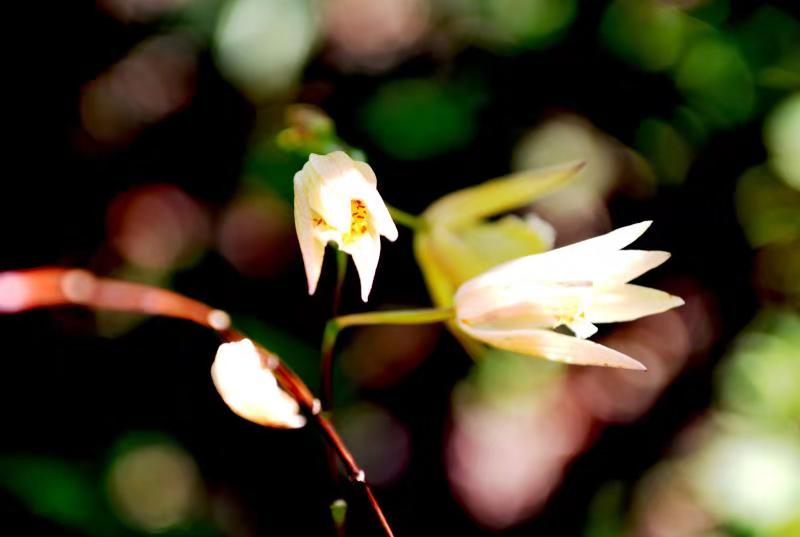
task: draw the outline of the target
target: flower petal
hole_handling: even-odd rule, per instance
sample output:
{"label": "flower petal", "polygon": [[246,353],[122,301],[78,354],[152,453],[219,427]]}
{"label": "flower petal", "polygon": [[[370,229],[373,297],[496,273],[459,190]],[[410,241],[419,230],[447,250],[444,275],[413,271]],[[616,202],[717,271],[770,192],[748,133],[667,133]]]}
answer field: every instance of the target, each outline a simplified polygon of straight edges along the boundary
{"label": "flower petal", "polygon": [[572,253],[578,249],[583,254],[597,253],[617,250],[621,250],[635,241],[652,225],[652,221],[645,221],[619,228],[608,233],[569,245],[559,248],[548,253],[552,254],[567,252]]}
{"label": "flower petal", "polygon": [[[653,221],[646,221],[624,227],[603,235],[553,250],[516,259],[495,267],[491,272],[502,272],[506,278],[512,276],[520,277],[524,274],[533,273],[534,278],[549,281],[562,281],[566,279],[574,279],[593,280],[586,277],[592,270],[597,259],[606,259],[634,241],[648,229]],[[572,268],[573,273],[582,274],[580,277],[572,276],[568,278],[563,277],[565,268]],[[588,258],[594,258],[591,263],[587,263]]]}
{"label": "flower petal", "polygon": [[450,307],[453,302],[453,295],[455,288],[453,280],[447,272],[445,266],[439,261],[437,253],[437,246],[431,234],[425,230],[414,234],[414,240],[413,245],[415,257],[420,268],[433,303],[438,307]]}
{"label": "flower petal", "polygon": [[531,255],[500,265],[465,283],[463,288],[508,287],[516,287],[527,284],[555,284],[567,287],[577,287],[586,286],[603,287],[623,284],[664,263],[670,256],[669,252],[655,251],[623,250],[606,252],[588,253],[578,250],[560,253],[558,256],[550,255],[556,251]]}
{"label": "flower petal", "polygon": [[491,216],[519,208],[552,191],[569,181],[584,167],[583,161],[550,168],[522,172],[492,180],[448,194],[432,204],[423,214],[428,221],[435,225],[458,227]]}
{"label": "flower petal", "polygon": [[398,230],[382,198],[376,189],[370,187],[362,189],[362,196],[368,211],[369,218],[379,234],[384,236],[392,242],[396,240],[398,236]]}
{"label": "flower petal", "polygon": [[379,235],[371,228],[367,234],[355,241],[341,248],[351,255],[356,266],[359,275],[361,286],[361,295],[362,301],[367,302],[377,268],[381,248]]}
{"label": "flower petal", "polygon": [[460,322],[459,327],[469,335],[494,347],[527,355],[570,364],[603,366],[639,370],[646,370],[645,366],[625,354],[591,341],[540,329],[517,329],[513,330],[471,326]]}
{"label": "flower petal", "polygon": [[360,198],[358,194],[365,186],[365,179],[361,173],[354,165],[354,161],[345,153],[341,151],[336,151],[325,155],[310,154],[308,163],[303,168],[310,167],[316,175],[320,178],[316,195],[311,201],[312,207],[325,219],[326,223],[342,232],[349,231],[352,217],[351,200]]}
{"label": "flower petal", "polygon": [[367,183],[373,187],[377,187],[377,179],[376,175],[371,167],[368,163],[357,161],[352,161],[357,170],[359,170],[366,180]]}
{"label": "flower petal", "polygon": [[309,294],[313,294],[317,286],[323,264],[325,245],[315,234],[313,228],[313,215],[309,204],[308,187],[305,174],[302,169],[294,176],[294,214],[295,226],[307,278]]}
{"label": "flower petal", "polygon": [[221,344],[211,369],[212,380],[220,395],[233,412],[243,418],[261,425],[280,428],[300,428],[307,422],[299,411],[299,405],[291,396],[280,388],[274,375],[262,358],[250,339],[244,339],[238,342]]}
{"label": "flower petal", "polygon": [[626,284],[606,290],[594,296],[587,312],[590,321],[596,323],[604,323],[630,321],[646,316],[663,312],[684,304],[683,299],[659,290],[630,284]]}

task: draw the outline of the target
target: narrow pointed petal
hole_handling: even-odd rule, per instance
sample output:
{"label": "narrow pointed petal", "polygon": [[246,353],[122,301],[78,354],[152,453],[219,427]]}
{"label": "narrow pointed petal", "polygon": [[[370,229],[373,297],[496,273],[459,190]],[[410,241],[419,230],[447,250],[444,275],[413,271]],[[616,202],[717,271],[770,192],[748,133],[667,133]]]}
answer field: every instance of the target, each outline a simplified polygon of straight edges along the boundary
{"label": "narrow pointed petal", "polygon": [[448,274],[444,266],[438,259],[435,243],[430,233],[425,231],[414,234],[413,248],[416,260],[420,268],[433,303],[438,307],[448,307],[452,305],[455,286],[452,279]]}
{"label": "narrow pointed petal", "polygon": [[361,297],[363,302],[367,302],[373,283],[377,267],[380,254],[380,238],[372,229],[370,232],[344,250],[351,255],[359,275],[361,287]]}
{"label": "narrow pointed petal", "polygon": [[684,304],[683,299],[659,290],[630,284],[609,289],[594,297],[588,313],[590,321],[596,323],[624,322],[634,320],[638,318],[663,312]]}
{"label": "narrow pointed petal", "polygon": [[527,171],[488,181],[478,185],[457,191],[440,199],[430,206],[424,213],[425,218],[437,225],[449,226],[455,228],[478,220],[522,207],[529,204],[537,198],[553,191],[573,178],[584,166],[583,161],[556,167]]}
{"label": "narrow pointed petal", "polygon": [[459,327],[469,335],[494,347],[527,355],[570,364],[603,366],[637,370],[646,370],[645,366],[625,354],[591,341],[540,329],[522,329],[512,330],[470,326],[464,323],[459,323]]}
{"label": "narrow pointed petal", "polygon": [[624,284],[659,266],[668,260],[671,256],[670,252],[660,251],[625,250],[614,253],[604,262],[595,281],[604,286],[608,286]]}
{"label": "narrow pointed petal", "polygon": [[561,252],[558,256],[552,255],[556,251],[528,256],[506,263],[492,269],[464,284],[465,288],[469,287],[482,288],[488,286],[500,286],[519,285],[528,282],[548,283],[574,287],[591,285],[596,286],[611,286],[625,283],[662,264],[671,256],[668,252],[658,251],[623,250],[585,255],[579,251]]}
{"label": "narrow pointed petal", "polygon": [[398,230],[383,200],[375,188],[364,188],[362,196],[364,201],[368,208],[371,221],[379,234],[384,236],[389,240],[393,242],[398,238]]}
{"label": "narrow pointed petal", "polygon": [[482,223],[459,230],[458,235],[461,239],[475,254],[474,256],[484,261],[484,270],[494,267],[501,263],[527,255],[544,252],[552,247],[552,241],[555,235],[555,231],[548,223],[534,215],[530,215],[524,220],[515,215],[509,215],[497,220]]}
{"label": "narrow pointed petal", "polygon": [[296,230],[306,273],[309,294],[314,294],[317,286],[323,264],[325,244],[317,238],[313,231],[313,217],[306,193],[303,192],[304,184],[302,170],[294,176],[294,217]]}
{"label": "narrow pointed petal", "polygon": [[572,253],[579,250],[583,254],[605,252],[623,249],[639,238],[652,225],[652,221],[644,221],[638,223],[619,228],[603,235],[568,245],[552,251],[551,253],[561,252],[562,253],[567,252]]}

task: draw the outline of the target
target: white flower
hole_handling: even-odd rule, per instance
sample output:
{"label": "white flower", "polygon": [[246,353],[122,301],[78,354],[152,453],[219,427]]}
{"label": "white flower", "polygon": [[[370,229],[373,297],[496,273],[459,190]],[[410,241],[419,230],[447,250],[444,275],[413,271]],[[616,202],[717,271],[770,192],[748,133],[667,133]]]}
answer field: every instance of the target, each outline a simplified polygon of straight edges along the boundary
{"label": "white flower", "polygon": [[266,426],[280,428],[299,428],[305,425],[306,419],[300,414],[297,402],[279,387],[277,380],[267,362],[268,358],[261,355],[250,339],[244,339],[237,342],[221,344],[211,369],[212,379],[219,394],[234,413],[247,420]]}
{"label": "white flower", "polygon": [[[621,250],[640,236],[652,222],[643,222],[616,230],[607,234],[544,253],[526,256],[500,265],[464,283],[455,294],[455,306],[458,325],[465,332],[475,338],[498,348],[567,363],[645,369],[639,362],[621,353],[585,339],[598,331],[594,324],[625,321],[665,311],[684,304],[681,298],[658,290],[626,283],[661,264],[669,258],[669,252],[654,251]],[[576,337],[550,330],[563,325],[568,327]]]}
{"label": "white flower", "polygon": [[309,160],[294,178],[294,201],[295,223],[308,281],[309,295],[314,293],[320,276],[326,244],[330,241],[335,242],[340,249],[352,256],[361,280],[361,298],[366,302],[371,289],[380,253],[380,235],[384,236],[393,242],[398,236],[397,229],[376,187],[377,181],[375,174],[366,163],[354,161],[341,150],[325,155],[310,154]]}

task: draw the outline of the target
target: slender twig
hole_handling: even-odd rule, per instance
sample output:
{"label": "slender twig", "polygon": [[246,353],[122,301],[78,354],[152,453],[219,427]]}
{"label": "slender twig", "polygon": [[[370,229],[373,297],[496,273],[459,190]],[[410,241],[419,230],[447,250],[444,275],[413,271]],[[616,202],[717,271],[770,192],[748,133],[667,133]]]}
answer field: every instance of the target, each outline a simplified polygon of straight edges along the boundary
{"label": "slender twig", "polygon": [[[13,313],[43,307],[51,307],[67,305],[81,305],[96,309],[106,309],[180,318],[192,321],[217,332],[223,341],[232,342],[247,338],[244,334],[233,328],[228,315],[203,303],[171,291],[140,284],[96,277],[87,271],[57,267],[48,267],[21,271],[0,273],[0,312]],[[391,528],[361,469],[331,422],[322,415],[320,403],[300,378],[276,356],[258,343],[253,342],[257,349],[274,367],[274,373],[282,388],[295,398],[302,409],[316,424],[341,461],[351,482],[363,489],[368,501],[387,536],[394,537]]]}

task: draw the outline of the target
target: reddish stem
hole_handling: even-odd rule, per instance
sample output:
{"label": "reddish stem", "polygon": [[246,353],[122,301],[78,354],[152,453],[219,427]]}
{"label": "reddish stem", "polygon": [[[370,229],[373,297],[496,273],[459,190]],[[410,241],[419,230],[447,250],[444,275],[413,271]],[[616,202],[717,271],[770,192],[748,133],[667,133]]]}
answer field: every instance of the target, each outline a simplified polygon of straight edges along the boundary
{"label": "reddish stem", "polygon": [[[0,273],[0,312],[13,313],[36,308],[66,305],[80,305],[97,309],[106,309],[186,319],[216,331],[224,341],[232,343],[247,337],[230,326],[230,319],[226,313],[174,292],[145,285],[97,277],[84,270],[55,267],[46,267],[20,271]],[[320,403],[300,378],[276,356],[258,343],[254,343],[259,352],[276,364],[274,373],[283,388],[295,398],[303,409],[315,422],[343,464],[350,481],[362,487],[370,504],[388,537],[393,537],[393,533],[379,504],[361,469],[331,422],[322,415]]]}

